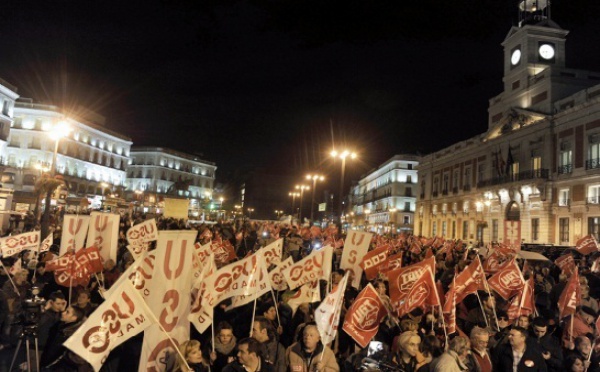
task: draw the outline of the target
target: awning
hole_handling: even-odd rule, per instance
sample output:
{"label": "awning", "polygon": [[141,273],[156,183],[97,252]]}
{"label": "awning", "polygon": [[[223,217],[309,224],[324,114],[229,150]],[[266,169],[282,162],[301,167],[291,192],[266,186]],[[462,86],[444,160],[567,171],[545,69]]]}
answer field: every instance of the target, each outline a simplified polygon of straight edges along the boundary
{"label": "awning", "polygon": [[526,251],[520,250],[517,256],[524,259],[529,260],[531,260],[550,261],[548,258],[539,253],[535,252]]}

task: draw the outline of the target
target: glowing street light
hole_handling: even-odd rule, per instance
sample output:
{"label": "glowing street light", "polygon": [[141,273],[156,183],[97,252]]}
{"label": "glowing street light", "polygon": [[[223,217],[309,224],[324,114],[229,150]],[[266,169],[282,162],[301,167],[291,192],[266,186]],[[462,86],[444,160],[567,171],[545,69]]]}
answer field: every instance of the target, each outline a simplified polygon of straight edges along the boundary
{"label": "glowing street light", "polygon": [[339,194],[339,207],[340,223],[342,218],[343,210],[343,195],[345,170],[346,158],[354,159],[357,157],[356,153],[348,150],[344,150],[340,152],[336,151],[337,150],[332,150],[330,154],[333,158],[338,158],[342,160],[341,167],[340,193]]}
{"label": "glowing street light", "polygon": [[302,224],[302,212],[303,202],[302,204],[303,198],[303,194],[305,190],[310,190],[310,187],[307,185],[297,185],[296,184],[295,189],[300,190],[300,200],[299,215],[299,219]]}
{"label": "glowing street light", "polygon": [[317,174],[308,174],[306,177],[307,180],[312,180],[313,182],[312,194],[311,211],[311,221],[314,220],[314,210],[315,200],[316,182],[318,181],[322,181],[324,180],[324,176]]}
{"label": "glowing street light", "polygon": [[295,213],[295,208],[294,210],[295,203],[295,199],[300,196],[300,193],[296,192],[289,192],[288,196],[292,197],[292,215],[296,214]]}
{"label": "glowing street light", "polygon": [[249,219],[251,219],[251,216],[252,212],[256,211],[255,210],[254,208],[247,208],[248,213],[249,215]]}

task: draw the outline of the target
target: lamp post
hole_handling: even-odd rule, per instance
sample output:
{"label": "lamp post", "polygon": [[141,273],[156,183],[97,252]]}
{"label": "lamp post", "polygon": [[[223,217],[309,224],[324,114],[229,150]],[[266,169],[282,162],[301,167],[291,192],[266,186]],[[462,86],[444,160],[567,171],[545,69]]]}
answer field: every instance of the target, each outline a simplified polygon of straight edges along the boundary
{"label": "lamp post", "polygon": [[306,177],[307,180],[311,180],[313,181],[311,209],[311,213],[310,217],[312,222],[314,219],[314,210],[315,200],[316,182],[318,181],[322,181],[324,180],[324,176],[317,174],[308,174]]}
{"label": "lamp post", "polygon": [[300,198],[299,217],[300,223],[302,223],[302,216],[303,198],[303,194],[306,189],[307,191],[311,188],[307,185],[297,185],[294,187],[298,190],[300,190]]}
{"label": "lamp post", "polygon": [[295,215],[295,210],[294,208],[295,204],[295,199],[300,196],[300,193],[296,192],[289,192],[289,194],[288,195],[292,197],[292,215]]}
{"label": "lamp post", "polygon": [[283,213],[283,211],[281,210],[275,210],[274,212],[276,215],[278,220],[280,217]]}
{"label": "lamp post", "polygon": [[343,211],[343,198],[344,180],[345,172],[346,158],[349,157],[354,160],[357,156],[356,153],[352,152],[348,150],[344,150],[340,152],[334,150],[329,154],[334,158],[338,158],[342,160],[341,167],[340,191],[339,194],[339,210],[340,222],[341,222]]}
{"label": "lamp post", "polygon": [[[50,165],[50,174],[51,178],[54,178],[56,174],[57,164],[57,155],[59,143],[61,138],[65,137],[71,132],[72,128],[64,121],[59,121],[48,133],[50,138],[55,140],[55,145],[52,159],[52,163]],[[46,196],[45,207],[41,223],[42,236],[46,237],[49,233],[50,211],[50,207],[52,196],[54,190],[48,189]]]}
{"label": "lamp post", "polygon": [[254,208],[247,208],[247,210],[249,215],[249,219],[251,219],[251,215],[253,211],[254,213]]}

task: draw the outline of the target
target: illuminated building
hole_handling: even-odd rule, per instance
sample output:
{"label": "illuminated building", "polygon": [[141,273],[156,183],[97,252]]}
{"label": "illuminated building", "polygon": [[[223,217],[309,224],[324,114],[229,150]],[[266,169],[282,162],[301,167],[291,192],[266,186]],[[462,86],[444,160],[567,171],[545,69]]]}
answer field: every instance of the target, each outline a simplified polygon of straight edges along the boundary
{"label": "illuminated building", "polygon": [[568,32],[551,20],[545,2],[534,8],[532,0],[520,3],[520,25],[512,27],[502,44],[504,51],[503,92],[489,100],[489,118],[486,132],[423,157],[419,166],[420,192],[417,204],[415,232],[427,236],[440,236],[474,242],[498,241],[517,245],[522,242],[536,244],[574,245],[579,238],[589,233],[598,236],[600,218],[600,73],[566,68],[565,43]]}
{"label": "illuminated building", "polygon": [[353,186],[350,196],[350,204],[351,212],[346,214],[346,221],[355,228],[383,233],[394,232],[412,232],[414,224],[414,214],[416,206],[416,197],[418,193],[418,175],[416,170],[420,160],[419,156],[409,155],[396,155],[360,179],[357,185]]}

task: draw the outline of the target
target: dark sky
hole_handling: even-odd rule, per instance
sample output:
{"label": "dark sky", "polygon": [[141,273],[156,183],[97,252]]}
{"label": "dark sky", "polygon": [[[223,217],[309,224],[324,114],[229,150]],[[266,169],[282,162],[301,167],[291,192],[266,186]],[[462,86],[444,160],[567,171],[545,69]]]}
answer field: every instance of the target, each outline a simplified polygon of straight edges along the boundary
{"label": "dark sky", "polygon": [[[331,171],[333,164],[326,156],[333,144],[357,149],[361,160],[347,170],[354,178],[398,153],[427,153],[486,131],[488,99],[500,93],[502,72],[502,40],[517,19],[516,0],[381,0],[270,0],[78,1],[10,1],[2,6],[3,19],[0,23],[0,76],[18,87],[22,96],[67,107],[80,104],[106,115],[108,127],[132,137],[135,145],[158,145],[203,155],[204,159],[216,162],[218,178],[226,179],[239,170],[259,168],[282,172]],[[567,65],[600,71],[600,0],[557,0],[553,2],[552,19],[571,32],[567,45]]]}

